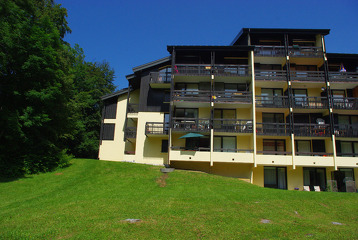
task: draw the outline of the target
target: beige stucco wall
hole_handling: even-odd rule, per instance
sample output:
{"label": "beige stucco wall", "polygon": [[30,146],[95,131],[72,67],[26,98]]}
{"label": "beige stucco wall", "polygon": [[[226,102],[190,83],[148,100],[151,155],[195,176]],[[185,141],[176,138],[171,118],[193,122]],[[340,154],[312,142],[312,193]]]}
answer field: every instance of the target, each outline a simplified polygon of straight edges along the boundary
{"label": "beige stucco wall", "polygon": [[115,123],[115,128],[114,139],[113,141],[103,140],[99,150],[99,158],[100,160],[123,161],[124,151],[125,147],[124,136],[124,128],[125,120],[126,116],[125,116],[127,104],[127,94],[122,94],[124,95],[119,96],[117,106],[117,112],[116,119],[105,119],[103,123]]}

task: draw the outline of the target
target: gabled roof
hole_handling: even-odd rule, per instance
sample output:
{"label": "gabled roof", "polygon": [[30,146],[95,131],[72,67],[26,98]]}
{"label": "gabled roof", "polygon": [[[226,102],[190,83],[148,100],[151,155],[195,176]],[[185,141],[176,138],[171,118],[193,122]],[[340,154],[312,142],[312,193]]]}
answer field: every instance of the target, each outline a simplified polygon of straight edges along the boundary
{"label": "gabled roof", "polygon": [[135,73],[136,72],[141,71],[148,68],[156,66],[156,65],[164,63],[171,60],[171,56],[167,56],[169,57],[166,57],[150,62],[133,68],[133,72]]}
{"label": "gabled roof", "polygon": [[238,41],[249,33],[273,34],[283,34],[287,33],[294,34],[318,34],[327,35],[330,33],[330,29],[298,29],[278,28],[242,28],[238,35],[233,40],[230,45],[235,45]]}
{"label": "gabled roof", "polygon": [[101,97],[101,100],[105,100],[115,97],[117,97],[126,93],[128,93],[128,88],[124,88],[120,90],[113,93],[108,94]]}

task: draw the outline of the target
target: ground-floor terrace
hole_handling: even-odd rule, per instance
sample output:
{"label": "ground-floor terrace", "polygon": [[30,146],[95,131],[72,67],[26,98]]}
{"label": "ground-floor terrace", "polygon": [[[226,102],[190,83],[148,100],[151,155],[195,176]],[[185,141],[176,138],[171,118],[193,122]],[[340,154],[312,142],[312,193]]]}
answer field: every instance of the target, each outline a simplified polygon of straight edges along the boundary
{"label": "ground-floor terrace", "polygon": [[234,177],[259,186],[272,188],[292,190],[304,190],[317,191],[318,187],[320,191],[355,192],[358,187],[356,176],[358,176],[358,168],[337,168],[337,170],[333,167],[313,167],[297,166],[294,168],[291,166],[273,166],[257,165],[255,168],[253,164],[239,163],[214,163],[211,167],[210,162],[176,161],[171,161],[170,166],[179,169],[183,169],[207,172],[207,173],[230,177]]}

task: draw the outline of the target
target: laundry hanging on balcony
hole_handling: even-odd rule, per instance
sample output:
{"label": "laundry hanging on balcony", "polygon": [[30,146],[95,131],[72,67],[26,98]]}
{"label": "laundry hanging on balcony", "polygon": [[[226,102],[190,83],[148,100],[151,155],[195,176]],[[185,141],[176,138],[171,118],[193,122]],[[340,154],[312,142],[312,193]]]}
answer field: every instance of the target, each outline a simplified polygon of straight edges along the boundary
{"label": "laundry hanging on balcony", "polygon": [[187,134],[182,136],[178,139],[188,138],[203,137],[204,135],[196,133],[189,133]]}

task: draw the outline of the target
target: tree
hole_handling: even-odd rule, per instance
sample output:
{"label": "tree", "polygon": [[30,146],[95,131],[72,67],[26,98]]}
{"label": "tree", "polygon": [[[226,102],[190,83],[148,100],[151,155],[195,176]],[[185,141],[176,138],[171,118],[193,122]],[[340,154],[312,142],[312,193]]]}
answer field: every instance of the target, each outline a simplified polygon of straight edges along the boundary
{"label": "tree", "polygon": [[66,51],[63,38],[70,30],[66,22],[67,10],[50,0],[1,0],[0,5],[0,98],[1,103],[0,114],[0,175],[16,175],[50,170],[67,163],[68,157],[64,151],[64,143],[73,126],[70,120],[71,108],[70,99],[72,81],[69,74],[70,67],[68,51]]}
{"label": "tree", "polygon": [[99,140],[99,135],[101,123],[101,115],[102,103],[99,97],[112,92],[116,89],[113,83],[114,77],[114,71],[112,70],[107,62],[98,63],[86,62],[83,50],[76,44],[72,51],[72,63],[71,73],[73,77],[73,89],[72,104],[75,110],[72,118],[75,124],[75,128],[72,134],[72,138],[68,143],[70,153],[77,157],[96,158],[98,154]]}

